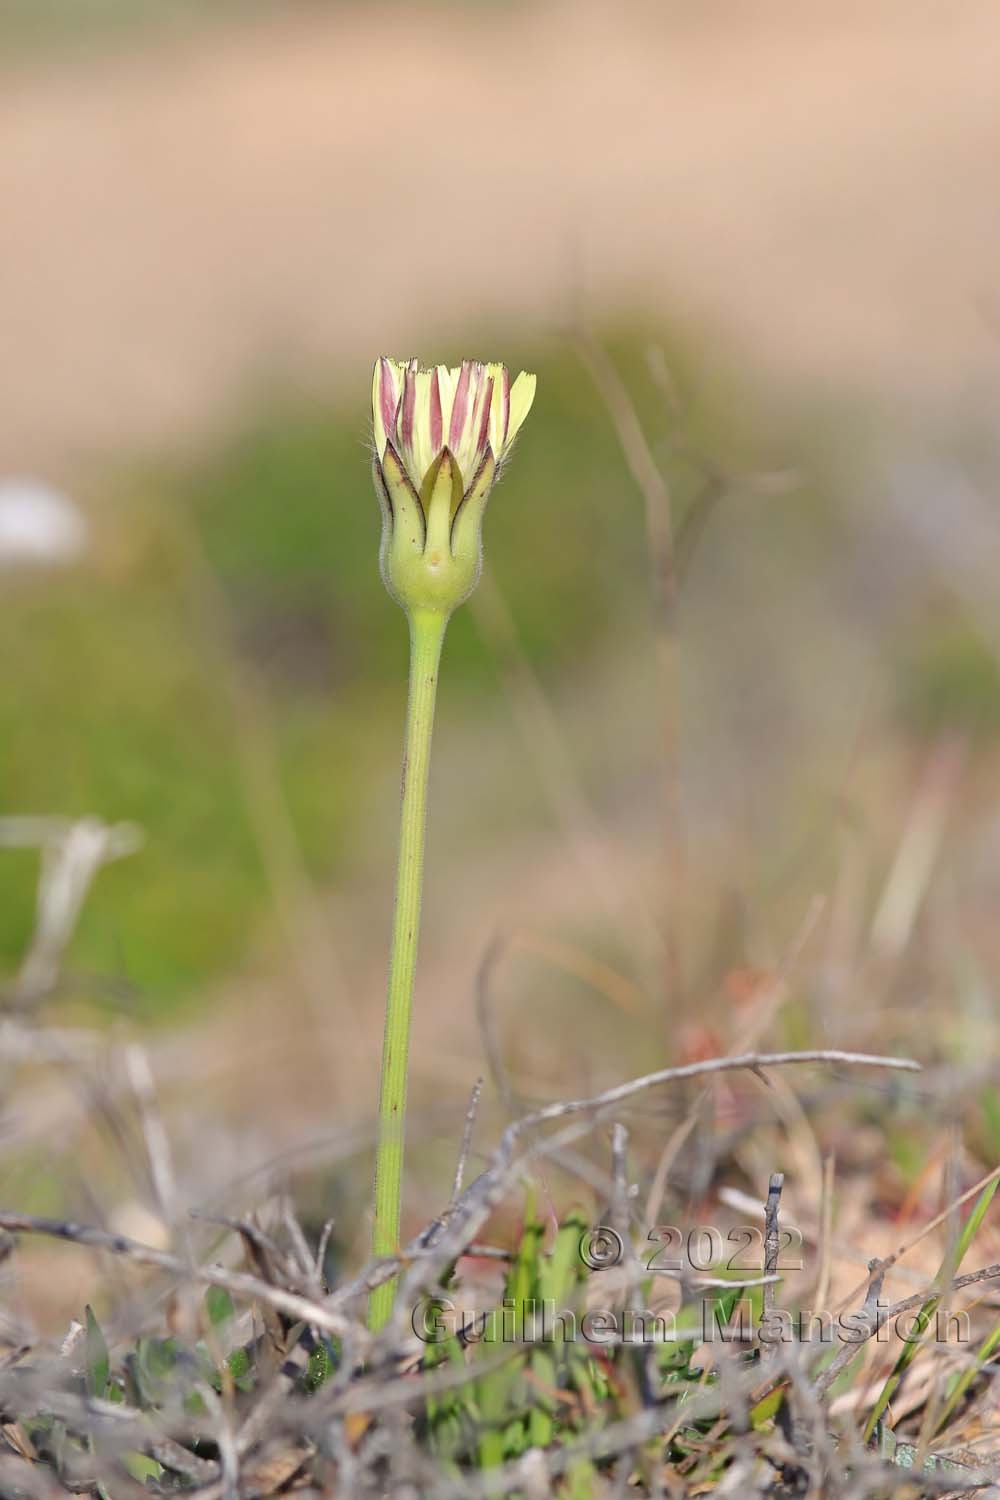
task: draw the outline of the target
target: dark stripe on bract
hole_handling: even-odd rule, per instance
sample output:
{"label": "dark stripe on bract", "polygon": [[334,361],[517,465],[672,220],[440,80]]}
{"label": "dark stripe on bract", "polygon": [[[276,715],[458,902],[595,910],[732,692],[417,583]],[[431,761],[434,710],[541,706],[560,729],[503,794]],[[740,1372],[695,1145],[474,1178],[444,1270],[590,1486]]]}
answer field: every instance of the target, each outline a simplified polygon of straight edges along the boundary
{"label": "dark stripe on bract", "polygon": [[394,521],[394,513],[390,494],[385,479],[381,463],[376,455],[373,461],[373,475],[378,497],[391,522]]}
{"label": "dark stripe on bract", "polygon": [[476,448],[477,452],[481,451],[488,442],[489,426],[489,421],[491,409],[494,382],[493,377],[489,377],[485,384],[485,394],[482,414]]}
{"label": "dark stripe on bract", "polygon": [[[392,470],[394,481],[404,485],[414,502],[421,519],[424,539],[426,539],[426,517],[420,495],[414,486],[408,474],[399,454],[391,442],[388,442],[383,460],[383,470]],[[385,487],[389,488],[388,479]]]}
{"label": "dark stripe on bract", "polygon": [[500,435],[500,448],[501,454],[506,443],[509,429],[510,415],[510,396],[511,382],[510,373],[506,366],[502,367],[502,391],[503,395],[502,420]]}
{"label": "dark stripe on bract", "polygon": [[465,486],[464,492],[452,519],[449,541],[453,543],[456,524],[462,510],[467,502],[470,495],[474,492],[486,466],[491,462],[496,463],[491,447],[487,444],[483,458],[473,477],[472,482]]}
{"label": "dark stripe on bract", "polygon": [[412,366],[404,373],[404,379],[401,412],[400,437],[405,448],[412,448],[413,438],[413,428],[415,405],[415,371]]}

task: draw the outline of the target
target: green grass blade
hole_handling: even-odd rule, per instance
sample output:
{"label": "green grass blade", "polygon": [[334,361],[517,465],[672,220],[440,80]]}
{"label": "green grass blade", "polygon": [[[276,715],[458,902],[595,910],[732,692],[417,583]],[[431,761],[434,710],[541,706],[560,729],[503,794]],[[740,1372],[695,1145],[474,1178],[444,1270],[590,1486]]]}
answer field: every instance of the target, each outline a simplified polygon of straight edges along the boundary
{"label": "green grass blade", "polygon": [[[481,1376],[477,1382],[477,1404],[483,1425],[478,1444],[479,1463],[482,1468],[497,1467],[508,1457],[522,1450],[528,1442],[524,1419],[523,1356],[519,1355]],[[518,1252],[508,1276],[502,1309],[495,1309],[488,1334],[479,1347],[485,1353],[507,1343],[516,1343],[524,1338],[526,1308],[536,1305],[543,1226],[533,1218],[530,1204]]]}
{"label": "green grass blade", "polygon": [[943,1429],[975,1379],[979,1374],[1000,1344],[1000,1322],[998,1322],[977,1351],[975,1365],[958,1372],[952,1384],[934,1431],[938,1432]]}
{"label": "green grass blade", "polygon": [[[917,1353],[925,1332],[940,1305],[942,1292],[937,1292],[927,1299],[917,1315],[914,1327],[906,1339],[900,1354],[871,1411],[864,1432],[865,1441],[869,1441],[879,1421]],[[1000,1178],[994,1178],[983,1190],[963,1225],[953,1252],[943,1262],[937,1279],[945,1287],[959,1268],[981,1224],[1000,1182]]]}
{"label": "green grass blade", "polygon": [[563,1325],[558,1321],[562,1312],[576,1316],[579,1289],[585,1269],[579,1253],[581,1239],[588,1225],[582,1214],[572,1212],[561,1225],[550,1253],[541,1263],[538,1276],[538,1301],[543,1322],[551,1310],[553,1321],[552,1327],[544,1326],[545,1341],[532,1351],[530,1364],[537,1385],[529,1418],[529,1435],[532,1446],[545,1448],[553,1441],[556,1429],[556,1403],[546,1392],[557,1387],[560,1368],[566,1361],[560,1347],[563,1341]]}
{"label": "green grass blade", "polygon": [[103,1333],[90,1305],[85,1310],[86,1322],[85,1347],[85,1373],[87,1394],[100,1400],[106,1396],[110,1373],[110,1363],[108,1349]]}

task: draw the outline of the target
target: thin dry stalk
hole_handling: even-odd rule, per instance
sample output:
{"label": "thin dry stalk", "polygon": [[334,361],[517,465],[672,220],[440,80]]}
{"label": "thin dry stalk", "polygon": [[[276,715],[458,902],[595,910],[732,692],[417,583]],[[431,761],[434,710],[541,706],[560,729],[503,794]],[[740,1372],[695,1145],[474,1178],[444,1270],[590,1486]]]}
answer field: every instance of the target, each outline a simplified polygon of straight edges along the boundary
{"label": "thin dry stalk", "polygon": [[606,351],[588,333],[578,333],[576,349],[608,410],[627,467],[644,500],[653,607],[661,721],[662,856],[665,887],[663,894],[664,914],[661,926],[665,936],[668,992],[678,996],[682,985],[682,962],[677,925],[680,899],[684,889],[685,865],[679,777],[679,707],[677,613],[679,590],[670,488],[648,442],[627,387]]}
{"label": "thin dry stalk", "polygon": [[[777,1273],[780,1248],[779,1209],[784,1180],[783,1173],[773,1173],[770,1179],[769,1188],[764,1210],[765,1220],[763,1271],[766,1282],[763,1291],[763,1321],[766,1326],[773,1315],[775,1306],[775,1284],[773,1279]],[[777,1351],[776,1346],[770,1339],[762,1342],[761,1355],[762,1362],[771,1362]]]}

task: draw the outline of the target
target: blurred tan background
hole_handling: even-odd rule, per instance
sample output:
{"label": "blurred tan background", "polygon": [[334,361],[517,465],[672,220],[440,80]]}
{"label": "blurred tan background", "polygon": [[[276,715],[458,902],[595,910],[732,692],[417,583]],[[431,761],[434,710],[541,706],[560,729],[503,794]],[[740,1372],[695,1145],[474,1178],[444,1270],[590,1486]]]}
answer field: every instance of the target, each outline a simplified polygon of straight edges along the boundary
{"label": "blurred tan background", "polygon": [[261,375],[343,387],[378,346],[407,347],[430,327],[459,330],[470,317],[555,327],[580,310],[668,310],[769,375],[957,400],[966,379],[996,375],[998,194],[997,10],[986,0],[956,6],[896,0],[859,3],[574,3],[287,7],[242,19],[238,6],[206,30],[189,18],[110,42],[81,53],[75,37],[53,58],[10,51],[0,107],[3,278],[0,285],[2,458],[9,463],[66,458],[206,433]]}

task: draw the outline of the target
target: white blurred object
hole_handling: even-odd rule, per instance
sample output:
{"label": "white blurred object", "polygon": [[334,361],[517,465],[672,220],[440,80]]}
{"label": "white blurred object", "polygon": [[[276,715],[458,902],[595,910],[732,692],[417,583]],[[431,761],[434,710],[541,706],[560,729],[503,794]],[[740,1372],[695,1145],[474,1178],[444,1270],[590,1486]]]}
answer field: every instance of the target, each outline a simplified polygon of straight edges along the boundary
{"label": "white blurred object", "polygon": [[59,977],[63,956],[72,938],[84,902],[93,881],[102,866],[132,854],[143,846],[143,832],[135,823],[109,825],[96,817],[85,817],[74,821],[53,817],[0,817],[0,847],[41,847],[42,859],[37,893],[35,930],[15,982],[13,993],[20,1004],[33,1003],[51,991]]}
{"label": "white blurred object", "polygon": [[72,563],[84,553],[88,544],[88,525],[77,505],[64,494],[38,480],[10,477],[0,479],[0,565],[9,567]]}

